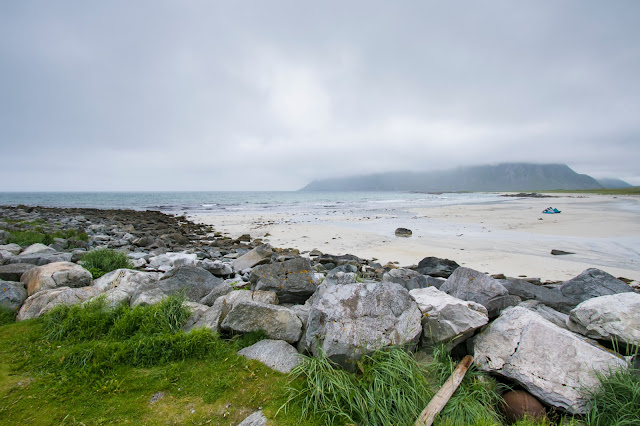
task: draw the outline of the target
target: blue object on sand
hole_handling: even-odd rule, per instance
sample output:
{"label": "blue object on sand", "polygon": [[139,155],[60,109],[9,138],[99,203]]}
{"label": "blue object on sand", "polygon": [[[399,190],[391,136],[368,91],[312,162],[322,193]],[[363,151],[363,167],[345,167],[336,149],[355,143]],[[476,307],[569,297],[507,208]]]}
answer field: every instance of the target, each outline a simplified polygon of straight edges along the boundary
{"label": "blue object on sand", "polygon": [[547,207],[549,208],[544,209],[542,213],[551,214],[561,213],[561,211],[556,208],[551,207]]}

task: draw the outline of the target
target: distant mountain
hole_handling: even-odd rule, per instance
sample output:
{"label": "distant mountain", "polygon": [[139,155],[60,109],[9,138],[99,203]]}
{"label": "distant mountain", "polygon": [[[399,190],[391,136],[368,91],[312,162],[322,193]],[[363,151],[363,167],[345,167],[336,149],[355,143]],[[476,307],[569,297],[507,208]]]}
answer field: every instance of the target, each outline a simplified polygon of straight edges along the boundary
{"label": "distant mountain", "polygon": [[602,179],[598,179],[598,184],[599,183],[606,189],[618,189],[632,187],[633,185],[619,179],[613,178],[600,178]]}
{"label": "distant mountain", "polygon": [[537,191],[557,189],[599,189],[603,187],[600,183],[590,176],[577,173],[564,164],[547,164],[507,163],[506,164],[465,167],[442,171],[420,172],[392,172],[313,181],[302,189],[302,191],[418,191],[422,192],[487,191]]}

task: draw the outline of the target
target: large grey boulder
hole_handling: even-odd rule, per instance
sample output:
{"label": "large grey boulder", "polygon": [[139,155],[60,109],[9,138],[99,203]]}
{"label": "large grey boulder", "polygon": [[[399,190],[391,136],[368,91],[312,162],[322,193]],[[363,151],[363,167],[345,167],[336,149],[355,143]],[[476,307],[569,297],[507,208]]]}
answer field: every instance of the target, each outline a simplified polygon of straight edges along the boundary
{"label": "large grey boulder", "polygon": [[510,307],[516,306],[522,302],[522,298],[512,295],[508,294],[503,296],[499,296],[489,300],[486,306],[490,319],[496,318],[502,311]]}
{"label": "large grey boulder", "polygon": [[449,349],[473,335],[474,331],[488,323],[489,319],[487,309],[483,306],[474,302],[461,300],[447,294],[433,287],[411,290],[410,295],[415,299],[422,314],[422,345],[427,348],[431,348],[443,343]]}
{"label": "large grey boulder", "polygon": [[322,282],[323,286],[337,285],[352,284],[357,282],[357,272],[358,270],[356,266],[350,264],[347,264],[333,268],[330,272],[328,272],[325,278]]}
{"label": "large grey boulder", "polygon": [[542,316],[545,319],[551,322],[561,328],[568,330],[567,322],[569,318],[567,314],[557,311],[536,300],[529,300],[521,303],[517,306],[523,307]]}
{"label": "large grey boulder", "polygon": [[232,266],[228,263],[223,262],[219,260],[204,259],[198,263],[198,266],[206,270],[215,276],[221,277],[225,277],[229,276],[233,274],[233,270]]}
{"label": "large grey boulder", "polygon": [[448,259],[443,259],[435,257],[424,257],[419,263],[416,269],[420,274],[427,275],[434,277],[448,278],[459,266],[456,262]]}
{"label": "large grey boulder", "polygon": [[640,344],[640,293],[620,293],[614,295],[602,296],[590,299],[583,302],[570,312],[567,326],[572,330],[588,337],[601,340],[614,341],[630,344]]}
{"label": "large grey boulder", "polygon": [[220,323],[224,320],[235,304],[244,301],[252,301],[270,304],[277,304],[278,300],[275,292],[265,291],[235,290],[216,299],[212,306],[203,313],[194,324],[184,329],[187,331],[194,328],[204,327],[216,331],[220,331]]}
{"label": "large grey boulder", "polygon": [[178,268],[184,266],[196,266],[198,262],[197,255],[195,254],[169,252],[167,253],[152,257],[149,260],[147,268],[165,272],[175,268]]}
{"label": "large grey boulder", "polygon": [[102,296],[108,306],[116,306],[123,303],[129,305],[133,296],[141,293],[145,290],[151,289],[156,285],[162,274],[155,272],[146,272],[127,269],[118,269],[108,273],[101,277],[93,281],[92,286],[97,287],[105,293]]}
{"label": "large grey boulder", "polygon": [[13,243],[10,244],[0,245],[0,251],[4,251],[8,252],[12,255],[17,255],[22,251],[22,247],[20,245]]}
{"label": "large grey boulder", "polygon": [[171,270],[167,273],[156,283],[152,285],[167,295],[183,294],[188,301],[199,302],[215,288],[219,286],[223,285],[223,279],[214,276],[209,272],[201,268],[193,266],[182,266]]}
{"label": "large grey boulder", "polygon": [[9,264],[21,263],[25,263],[32,264],[38,266],[46,265],[46,264],[58,262],[70,262],[73,257],[73,253],[43,252],[37,252],[39,253],[27,254],[22,254],[14,256],[7,260]]}
{"label": "large grey boulder", "polygon": [[316,357],[322,353],[340,365],[349,370],[353,369],[355,361],[363,355],[389,345],[410,345],[418,342],[422,331],[421,314],[415,301],[404,287],[394,283],[366,282],[336,286],[329,286],[320,292],[311,305],[305,338],[307,346]]}
{"label": "large grey boulder", "polygon": [[424,288],[428,287],[428,283],[425,276],[413,270],[403,268],[393,269],[383,274],[382,282],[393,282],[401,285],[408,290]]}
{"label": "large grey boulder", "polygon": [[566,297],[577,300],[579,303],[592,298],[602,296],[634,291],[630,286],[607,273],[601,270],[594,268],[589,268],[574,278],[564,282],[560,287],[560,292]]}
{"label": "large grey boulder", "polygon": [[117,288],[132,293],[140,287],[147,286],[154,284],[162,277],[162,274],[155,272],[148,272],[129,269],[118,269],[108,273],[93,281],[92,286],[99,288],[103,291],[107,291]]}
{"label": "large grey boulder", "polygon": [[362,259],[354,255],[349,254],[341,255],[322,254],[316,258],[316,262],[320,263],[324,265],[328,264],[332,264],[335,266],[340,266],[344,265],[349,264],[353,265],[357,267],[363,263]]}
{"label": "large grey boulder", "polygon": [[23,250],[22,250],[20,254],[24,255],[28,255],[40,253],[52,253],[56,252],[56,250],[46,245],[40,243],[36,243],[27,247]]}
{"label": "large grey boulder", "polygon": [[317,284],[315,280],[313,266],[309,259],[301,258],[296,258],[284,262],[258,266],[253,269],[251,276],[252,290],[274,291],[277,295],[280,303],[302,304],[317,290]]}
{"label": "large grey boulder", "polygon": [[558,289],[552,289],[542,286],[535,285],[526,281],[517,279],[498,280],[508,291],[512,295],[518,296],[524,300],[535,300],[540,302],[549,307],[566,314],[579,303],[576,299],[572,299],[564,296]]}
{"label": "large grey boulder", "polygon": [[20,309],[16,320],[19,321],[38,317],[43,314],[60,305],[73,305],[81,303],[101,293],[101,290],[95,287],[85,287],[77,288],[62,287],[58,288],[40,291],[27,298]]}
{"label": "large grey boulder", "polygon": [[131,301],[132,295],[129,293],[119,288],[114,288],[94,297],[96,298],[101,297],[106,307],[116,307],[120,305],[124,305],[131,306]]}
{"label": "large grey boulder", "polygon": [[0,280],[0,308],[9,310],[13,312],[17,312],[27,298],[27,292],[23,284],[18,282]]}
{"label": "large grey boulder", "polygon": [[240,272],[248,268],[252,268],[259,265],[269,263],[273,254],[273,250],[269,244],[264,244],[257,247],[238,258],[232,261],[233,271]]}
{"label": "large grey boulder", "polygon": [[439,289],[459,299],[464,300],[473,301],[486,307],[489,311],[489,317],[492,318],[503,305],[499,303],[490,303],[495,299],[508,295],[507,289],[495,279],[487,275],[469,268],[459,266]]}
{"label": "large grey boulder", "polygon": [[23,263],[18,263],[14,264],[0,265],[0,279],[7,281],[14,281],[18,282],[23,274],[27,271],[31,269],[36,267],[35,265]]}
{"label": "large grey boulder", "polygon": [[428,287],[434,287],[438,289],[446,282],[446,279],[439,277],[434,277],[426,275],[424,275]]}
{"label": "large grey boulder", "polygon": [[62,287],[67,287],[76,288],[89,286],[92,281],[92,277],[91,273],[79,265],[69,262],[56,262],[34,268],[27,271],[21,276],[21,282],[26,286],[28,297],[40,291]]}
{"label": "large grey boulder", "polygon": [[[151,288],[140,292],[136,292],[133,296],[130,297],[130,305],[133,309],[138,306],[144,306],[155,305],[161,302],[169,296],[161,290],[157,288]],[[114,297],[114,294],[110,294],[109,297]]]}
{"label": "large grey boulder", "polygon": [[216,286],[206,295],[200,299],[200,303],[208,306],[212,306],[219,297],[223,296],[232,292],[234,288],[231,284],[237,282],[230,280],[224,280],[221,284]]}
{"label": "large grey boulder", "polygon": [[237,333],[245,333],[263,330],[271,339],[284,340],[290,343],[295,343],[300,339],[302,327],[302,323],[295,313],[284,307],[270,304],[252,301],[242,301],[235,304],[221,323],[221,328],[226,331]]}
{"label": "large grey boulder", "polygon": [[8,263],[9,259],[14,256],[11,252],[4,250],[0,250],[0,265],[4,265],[4,264]]}
{"label": "large grey boulder", "polygon": [[473,338],[473,346],[475,362],[479,369],[504,376],[519,383],[535,396],[550,405],[562,408],[577,415],[585,413],[587,401],[584,397],[584,389],[593,388],[599,384],[595,372],[607,373],[611,370],[627,365],[624,360],[601,347],[595,345],[567,330],[560,328],[533,312],[522,307],[513,307],[505,311],[482,332]]}
{"label": "large grey boulder", "polygon": [[254,344],[239,351],[238,354],[249,359],[258,360],[272,369],[287,374],[294,368],[301,363],[302,359],[297,350],[290,344],[283,340],[265,339]]}

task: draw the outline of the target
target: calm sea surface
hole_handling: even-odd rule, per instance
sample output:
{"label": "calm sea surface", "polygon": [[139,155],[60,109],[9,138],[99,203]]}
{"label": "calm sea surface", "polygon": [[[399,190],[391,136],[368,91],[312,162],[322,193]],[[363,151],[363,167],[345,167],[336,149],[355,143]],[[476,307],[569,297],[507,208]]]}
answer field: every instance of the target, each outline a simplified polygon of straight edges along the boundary
{"label": "calm sea surface", "polygon": [[497,194],[475,193],[454,193],[432,194],[397,192],[309,192],[283,191],[281,192],[23,192],[0,193],[0,205],[16,205],[21,204],[33,206],[96,208],[109,209],[156,210],[172,214],[219,214],[284,212],[291,213],[311,213],[321,216],[337,210],[345,210],[371,212],[402,210],[409,208],[456,204],[473,204],[505,200]]}

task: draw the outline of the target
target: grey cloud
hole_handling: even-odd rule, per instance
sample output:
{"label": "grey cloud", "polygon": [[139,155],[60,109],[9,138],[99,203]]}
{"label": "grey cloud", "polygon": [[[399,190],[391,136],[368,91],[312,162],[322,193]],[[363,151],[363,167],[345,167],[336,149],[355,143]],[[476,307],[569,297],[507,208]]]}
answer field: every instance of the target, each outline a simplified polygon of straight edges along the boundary
{"label": "grey cloud", "polygon": [[21,176],[20,180],[3,180],[0,190],[185,190],[296,189],[315,178],[394,170],[419,170],[506,161],[563,162],[586,174],[621,177],[640,185],[640,121],[640,50],[639,3],[630,0],[607,4],[597,1],[379,2],[375,1],[304,3],[291,1],[253,2],[50,2],[25,0],[0,4],[0,129],[4,174]]}

